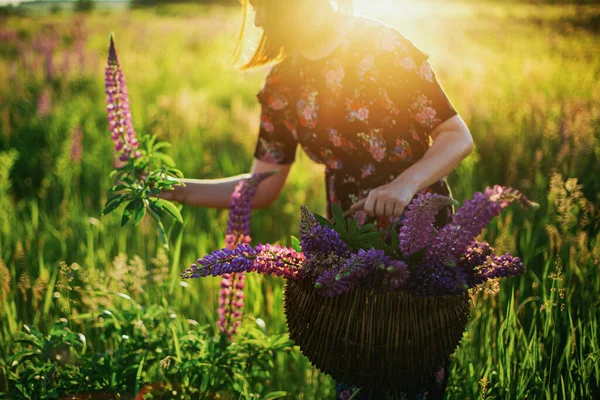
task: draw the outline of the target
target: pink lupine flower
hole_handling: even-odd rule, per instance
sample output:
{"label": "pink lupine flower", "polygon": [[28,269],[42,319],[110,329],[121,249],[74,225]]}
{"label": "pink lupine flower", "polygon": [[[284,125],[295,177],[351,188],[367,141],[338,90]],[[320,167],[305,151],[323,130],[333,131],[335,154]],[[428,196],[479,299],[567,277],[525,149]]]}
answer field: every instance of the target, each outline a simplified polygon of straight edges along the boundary
{"label": "pink lupine flower", "polygon": [[[251,212],[252,210],[251,204],[261,182],[274,174],[274,172],[269,172],[252,175],[252,177],[239,183],[232,194],[231,197],[228,226],[225,239],[226,241],[226,248],[232,250],[239,244],[247,244],[251,242],[250,231]],[[231,340],[235,334],[239,325],[239,320],[242,316],[243,304],[243,290],[245,286],[246,276],[244,273],[224,273],[222,276],[222,288],[220,292],[219,301],[220,308],[225,312],[221,314],[217,325],[219,330]],[[230,291],[224,290],[233,287],[242,294],[235,298]]]}
{"label": "pink lupine flower", "polygon": [[132,158],[139,158],[142,154],[137,150],[139,146],[132,122],[128,94],[125,77],[119,63],[112,35],[110,41],[109,53],[107,63],[105,70],[105,91],[107,95],[106,103],[107,107],[109,128],[111,132],[111,138],[115,143],[115,151],[122,162]]}

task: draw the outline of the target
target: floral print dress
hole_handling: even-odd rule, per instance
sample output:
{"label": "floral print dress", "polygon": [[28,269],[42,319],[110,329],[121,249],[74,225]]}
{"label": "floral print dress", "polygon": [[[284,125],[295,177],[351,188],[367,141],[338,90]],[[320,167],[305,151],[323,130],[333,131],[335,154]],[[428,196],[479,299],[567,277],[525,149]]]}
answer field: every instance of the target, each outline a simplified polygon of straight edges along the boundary
{"label": "floral print dress", "polygon": [[[370,190],[390,182],[423,156],[432,143],[431,132],[440,124],[457,113],[438,82],[425,54],[397,30],[378,21],[364,18],[354,18],[351,29],[337,49],[328,56],[318,60],[309,60],[298,54],[289,56],[273,67],[258,97],[262,108],[260,129],[254,155],[256,159],[276,164],[290,164],[295,161],[298,144],[313,161],[326,165],[325,178],[327,198],[327,216],[331,217],[331,204],[335,203],[345,210],[368,195]],[[369,217],[363,210],[355,213],[360,225],[372,221],[380,230],[400,221],[400,217]],[[442,367],[420,395],[442,390],[445,381]],[[451,196],[445,177],[424,190]],[[439,228],[448,222],[453,209],[449,206],[438,214],[436,224]],[[338,386],[338,398],[344,398],[351,389],[341,382]],[[370,397],[374,398],[416,398],[400,394],[388,394],[393,397]],[[359,396],[365,396],[368,392],[363,388]]]}

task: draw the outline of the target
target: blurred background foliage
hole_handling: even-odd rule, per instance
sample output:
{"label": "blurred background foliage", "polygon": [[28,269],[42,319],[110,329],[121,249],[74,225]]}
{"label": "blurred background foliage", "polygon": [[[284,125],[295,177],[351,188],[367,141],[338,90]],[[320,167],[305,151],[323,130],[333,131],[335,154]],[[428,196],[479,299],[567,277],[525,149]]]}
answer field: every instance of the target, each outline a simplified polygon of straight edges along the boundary
{"label": "blurred background foliage", "polygon": [[[86,391],[130,397],[150,392],[165,398],[229,398],[275,398],[318,399],[333,398],[333,380],[317,371],[287,339],[282,300],[283,280],[253,275],[247,280],[245,330],[229,348],[214,339],[219,278],[180,282],[179,273],[202,255],[223,245],[227,211],[183,207],[184,225],[168,223],[172,251],[164,252],[150,219],[136,227],[119,228],[119,216],[100,217],[113,166],[113,150],[107,127],[103,80],[109,32],[115,32],[120,60],[127,78],[135,130],[155,134],[173,144],[170,154],[187,177],[216,178],[249,171],[259,123],[258,93],[267,69],[241,73],[228,64],[241,18],[239,7],[223,4],[157,2],[147,7],[104,7],[79,1],[77,13],[64,8],[2,7],[0,22],[0,390],[8,398],[58,398]],[[449,178],[454,197],[461,202],[491,184],[513,185],[542,206],[533,215],[513,207],[493,222],[483,235],[500,252],[521,256],[529,270],[522,277],[491,285],[473,297],[476,305],[463,342],[453,358],[448,398],[592,398],[600,396],[600,351],[598,329],[600,313],[600,179],[600,5],[554,5],[496,2],[385,2],[357,3],[357,8],[394,25],[428,54],[441,84],[475,137],[476,149]],[[298,232],[299,206],[304,203],[320,214],[325,212],[324,169],[300,153],[282,196],[272,208],[253,213],[253,241],[287,244],[288,236]],[[257,32],[250,32],[249,44],[256,40]]]}

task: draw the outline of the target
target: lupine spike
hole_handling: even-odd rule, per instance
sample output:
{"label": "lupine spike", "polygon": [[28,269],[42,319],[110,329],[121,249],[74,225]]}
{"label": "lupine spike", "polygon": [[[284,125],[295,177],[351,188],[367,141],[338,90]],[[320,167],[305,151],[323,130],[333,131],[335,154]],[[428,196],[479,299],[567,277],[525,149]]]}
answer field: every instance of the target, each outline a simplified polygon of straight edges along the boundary
{"label": "lupine spike", "polygon": [[[234,248],[218,250],[200,259],[180,275],[183,279],[230,274],[239,274],[245,272],[254,272],[284,277],[290,279],[296,279],[301,275],[302,265],[305,259],[303,253],[299,253],[292,249],[287,247],[264,245],[260,244],[254,247],[242,242]],[[222,288],[229,289],[233,287],[229,282],[222,281]],[[235,288],[241,290],[240,286]]]}
{"label": "lupine spike", "polygon": [[528,208],[536,207],[536,203],[532,203],[521,193],[515,189],[496,185],[492,188],[487,187],[484,193],[477,192],[472,200],[465,201],[463,206],[453,215],[452,221],[441,229],[437,237],[435,237],[425,253],[425,258],[427,262],[445,265],[456,264],[459,260],[460,256],[465,253],[468,247],[473,241],[489,223],[493,217],[498,216],[511,202],[519,202],[523,207]]}
{"label": "lupine spike", "polygon": [[[261,182],[277,173],[277,170],[254,174],[249,178],[241,181],[234,190],[231,196],[229,211],[228,225],[225,239],[226,243],[226,248],[231,250],[240,244],[247,244],[251,242],[250,230],[252,203]],[[219,299],[219,309],[223,311],[217,324],[220,331],[228,336],[230,340],[236,332],[241,320],[243,311],[243,290],[245,286],[246,277],[244,273],[227,273],[222,275],[221,289]],[[222,287],[236,287],[238,291],[228,291]]]}
{"label": "lupine spike", "polygon": [[326,269],[338,267],[351,255],[351,251],[349,247],[342,239],[339,233],[333,229],[319,224],[314,216],[305,205],[301,206],[300,240],[302,249],[305,254],[310,256],[305,264],[305,273],[308,275],[317,275],[321,272]]}
{"label": "lupine spike", "polygon": [[130,110],[128,93],[124,74],[121,68],[117,55],[113,38],[111,34],[107,64],[105,70],[105,87],[109,129],[111,133],[111,138],[115,143],[115,151],[121,161],[126,161],[133,158],[138,158],[142,155],[138,150],[139,144],[136,137]]}
{"label": "lupine spike", "polygon": [[418,251],[429,244],[432,239],[435,218],[438,212],[444,207],[452,204],[453,200],[449,197],[434,193],[420,193],[408,206],[408,211],[405,213],[406,217],[404,224],[400,228],[398,236],[400,249],[403,255],[407,257]]}
{"label": "lupine spike", "polygon": [[324,271],[316,280],[316,285],[323,290],[321,292],[331,296],[335,296],[349,291],[358,286],[365,286],[374,288],[378,288],[384,279],[394,279],[394,286],[401,287],[408,277],[407,265],[402,260],[393,260],[381,250],[370,249],[366,250],[360,249],[357,254],[353,254],[342,266]]}
{"label": "lupine spike", "polygon": [[494,255],[490,256],[487,262],[475,271],[475,276],[479,278],[483,282],[487,280],[499,278],[516,276],[524,273],[525,267],[519,257],[514,257],[507,253],[506,254],[499,256]]}

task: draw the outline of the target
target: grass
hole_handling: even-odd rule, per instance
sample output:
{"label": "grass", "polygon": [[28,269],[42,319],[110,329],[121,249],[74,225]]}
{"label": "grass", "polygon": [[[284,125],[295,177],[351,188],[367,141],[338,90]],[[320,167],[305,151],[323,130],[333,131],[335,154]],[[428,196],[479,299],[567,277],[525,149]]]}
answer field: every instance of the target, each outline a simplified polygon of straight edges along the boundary
{"label": "grass", "polygon": [[[136,131],[156,133],[173,144],[170,153],[186,176],[207,178],[233,175],[249,171],[258,123],[259,106],[255,98],[267,70],[240,73],[227,64],[240,16],[227,7],[182,5],[112,13],[7,18],[2,21],[0,53],[0,313],[0,392],[8,392],[8,381],[26,380],[9,361],[16,348],[12,342],[27,323],[47,334],[58,319],[64,318],[72,331],[85,333],[90,349],[102,349],[102,337],[96,330],[97,318],[106,308],[123,316],[117,321],[133,324],[138,317],[128,311],[129,304],[118,293],[127,294],[135,305],[149,308],[157,306],[177,316],[165,325],[178,338],[196,326],[185,321],[192,320],[214,333],[219,279],[194,280],[182,286],[178,274],[197,258],[222,245],[227,216],[226,210],[183,208],[185,225],[169,225],[172,251],[164,254],[152,223],[146,218],[138,228],[119,228],[118,216],[99,217],[110,183],[112,149],[106,125],[102,76],[110,31],[115,33],[120,59],[127,77]],[[600,244],[598,234],[600,186],[597,176],[600,151],[600,36],[595,28],[600,12],[597,6],[450,3],[416,3],[384,14],[384,19],[397,27],[427,53],[443,87],[472,132],[477,148],[448,179],[459,202],[488,185],[501,184],[515,187],[543,206],[534,214],[513,208],[494,221],[484,235],[499,253],[508,251],[523,258],[528,270],[524,276],[488,288],[475,296],[476,305],[462,343],[454,355],[447,399],[508,398],[512,399],[593,398],[600,395],[600,349],[597,326],[600,315]],[[297,230],[301,203],[322,214],[326,203],[322,169],[301,153],[280,199],[271,209],[254,212],[253,237],[256,242],[283,242]],[[249,391],[259,393],[285,391],[291,399],[332,399],[334,381],[315,370],[297,349],[274,352],[268,374]],[[250,275],[246,291],[247,326],[256,326],[255,317],[264,320],[268,336],[286,333],[281,279]],[[125,386],[127,393],[135,393],[140,384],[168,378],[168,370],[146,366],[156,357],[156,348],[140,349],[133,361],[135,382]],[[73,154],[81,131],[82,158]],[[45,73],[50,59],[54,70]]]}

